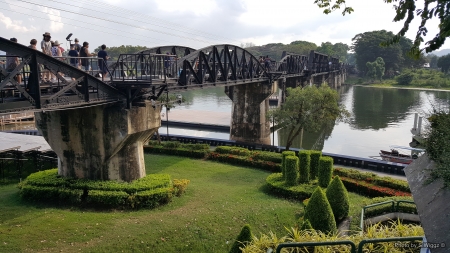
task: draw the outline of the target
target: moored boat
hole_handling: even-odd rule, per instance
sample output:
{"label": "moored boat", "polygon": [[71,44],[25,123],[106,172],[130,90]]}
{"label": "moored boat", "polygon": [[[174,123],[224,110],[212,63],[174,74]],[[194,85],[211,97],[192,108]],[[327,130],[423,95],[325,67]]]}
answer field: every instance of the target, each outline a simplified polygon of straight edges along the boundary
{"label": "moored boat", "polygon": [[[400,163],[405,164],[409,164],[411,163],[421,155],[421,154],[426,151],[423,149],[407,147],[399,146],[390,146],[390,151],[380,150],[379,154],[382,160],[390,162]],[[408,150],[409,150],[411,154],[404,154],[399,152],[399,149]]]}

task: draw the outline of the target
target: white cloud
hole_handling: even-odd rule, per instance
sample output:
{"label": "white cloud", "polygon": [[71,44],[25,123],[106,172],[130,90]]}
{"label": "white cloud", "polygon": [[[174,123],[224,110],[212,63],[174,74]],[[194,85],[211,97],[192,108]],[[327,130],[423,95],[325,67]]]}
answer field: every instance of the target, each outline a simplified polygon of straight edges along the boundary
{"label": "white cloud", "polygon": [[15,32],[22,32],[20,33],[32,32],[36,30],[36,28],[32,26],[28,27],[22,25],[23,22],[20,20],[13,20],[9,17],[5,16],[4,14],[0,12],[0,22],[4,24],[4,25],[7,30],[11,30]]}
{"label": "white cloud", "polygon": [[216,2],[213,0],[191,0],[187,1],[171,0],[156,0],[155,3],[158,9],[164,12],[174,13],[185,12],[189,13],[193,13],[197,16],[203,16],[201,17],[209,16],[214,9],[217,8]]}
{"label": "white cloud", "polygon": [[50,32],[57,32],[63,30],[64,26],[64,23],[62,23],[62,20],[60,11],[52,9],[45,7],[39,7],[39,8],[42,12],[46,13],[48,18],[50,21],[50,26],[49,28]]}

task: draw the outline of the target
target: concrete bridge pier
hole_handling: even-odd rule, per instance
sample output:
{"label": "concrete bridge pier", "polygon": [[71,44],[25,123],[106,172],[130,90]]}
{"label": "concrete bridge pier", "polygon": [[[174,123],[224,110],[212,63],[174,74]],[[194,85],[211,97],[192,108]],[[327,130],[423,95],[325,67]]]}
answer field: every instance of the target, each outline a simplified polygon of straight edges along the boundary
{"label": "concrete bridge pier", "polygon": [[160,107],[153,108],[150,102],[139,102],[130,109],[124,109],[122,104],[103,105],[81,108],[40,112],[35,114],[37,128],[58,156],[58,174],[65,177],[83,178],[95,180],[112,180],[129,182],[146,176],[143,149],[143,145],[161,125]]}
{"label": "concrete bridge pier", "polygon": [[269,108],[269,101],[268,97],[276,91],[278,84],[278,80],[272,84],[265,82],[238,85],[225,87],[225,92],[233,102],[232,107],[232,114],[230,134],[230,139],[232,140],[244,142],[271,145],[270,136],[270,119],[265,118]]}

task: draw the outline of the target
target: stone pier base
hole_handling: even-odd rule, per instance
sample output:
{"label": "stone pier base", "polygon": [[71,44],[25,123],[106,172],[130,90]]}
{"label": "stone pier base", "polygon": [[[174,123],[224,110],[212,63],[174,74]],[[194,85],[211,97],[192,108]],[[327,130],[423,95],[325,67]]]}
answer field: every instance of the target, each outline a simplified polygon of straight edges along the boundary
{"label": "stone pier base", "polygon": [[143,149],[143,145],[161,125],[160,107],[153,108],[149,102],[140,102],[139,106],[134,106],[129,110],[124,109],[121,105],[104,105],[75,109],[50,111],[35,113],[36,125],[40,132],[58,156],[59,160],[58,171],[59,175],[66,177],[83,178],[95,180],[104,180],[131,181],[146,176]]}

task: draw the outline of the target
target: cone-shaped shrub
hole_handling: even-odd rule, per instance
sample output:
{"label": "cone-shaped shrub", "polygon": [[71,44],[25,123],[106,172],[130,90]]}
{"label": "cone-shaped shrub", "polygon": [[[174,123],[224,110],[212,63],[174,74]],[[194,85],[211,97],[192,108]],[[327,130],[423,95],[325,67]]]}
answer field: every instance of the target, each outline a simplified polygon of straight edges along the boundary
{"label": "cone-shaped shrub", "polygon": [[252,241],[252,237],[251,228],[247,223],[242,229],[240,233],[234,242],[229,252],[232,253],[240,253],[242,252],[240,248],[241,246],[242,248],[244,247],[249,243]]}
{"label": "cone-shaped shrub", "polygon": [[299,183],[305,183],[309,182],[310,178],[310,151],[308,150],[300,150],[298,155],[299,157]]}
{"label": "cone-shaped shrub", "polygon": [[298,176],[298,170],[299,160],[297,156],[286,156],[285,159],[285,179],[286,185],[292,186],[297,184]]}
{"label": "cone-shaped shrub", "polygon": [[282,160],[281,167],[282,171],[283,179],[286,179],[285,174],[285,157],[288,156],[295,156],[295,152],[293,151],[283,151],[282,154]]}
{"label": "cone-shaped shrub", "polygon": [[319,161],[320,158],[322,154],[322,151],[312,150],[310,152],[310,180],[312,180],[316,179],[318,175]]}
{"label": "cone-shaped shrub", "polygon": [[336,229],[336,224],[334,216],[330,205],[324,193],[320,187],[317,187],[313,193],[308,204],[305,209],[305,213],[304,218],[310,222],[313,229],[321,231],[325,233],[335,233]]}
{"label": "cone-shaped shrub", "polygon": [[328,187],[326,193],[326,195],[331,207],[336,220],[339,221],[348,216],[349,210],[349,199],[347,190],[342,182],[339,177],[340,176],[335,176],[334,178]]}
{"label": "cone-shaped shrub", "polygon": [[306,219],[303,223],[300,228],[300,230],[309,230],[313,229],[310,222],[308,222],[310,221]]}
{"label": "cone-shaped shrub", "polygon": [[323,156],[325,157],[320,157],[319,162],[318,181],[319,186],[323,187],[324,188],[328,187],[332,177],[333,163],[333,158],[331,157]]}

